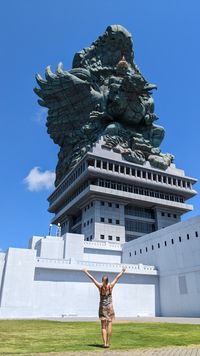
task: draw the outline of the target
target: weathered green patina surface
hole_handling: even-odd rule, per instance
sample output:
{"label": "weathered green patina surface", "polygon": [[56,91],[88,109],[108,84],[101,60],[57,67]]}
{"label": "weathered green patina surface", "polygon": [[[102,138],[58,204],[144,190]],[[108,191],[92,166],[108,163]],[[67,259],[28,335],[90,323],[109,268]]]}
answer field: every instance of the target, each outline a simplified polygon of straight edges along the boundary
{"label": "weathered green patina surface", "polygon": [[104,145],[122,154],[125,160],[131,161],[142,165],[148,160],[153,167],[165,169],[172,163],[173,156],[169,154],[162,154],[159,147],[164,137],[164,129],[154,123],[158,118],[154,112],[154,102],[150,92],[157,86],[147,82],[134,62],[134,55],[131,35],[126,29],[119,25],[112,25],[107,28],[104,34],[97,39],[91,46],[75,54],[73,61],[72,70],[64,71],[59,63],[55,75],[51,70],[49,65],[46,69],[45,75],[46,79],[42,79],[40,75],[35,75],[39,88],[33,89],[40,98],[39,104],[48,108],[47,128],[51,138],[61,147],[58,156],[58,163],[56,169],[56,187],[64,176],[84,155],[100,137],[104,136]]}

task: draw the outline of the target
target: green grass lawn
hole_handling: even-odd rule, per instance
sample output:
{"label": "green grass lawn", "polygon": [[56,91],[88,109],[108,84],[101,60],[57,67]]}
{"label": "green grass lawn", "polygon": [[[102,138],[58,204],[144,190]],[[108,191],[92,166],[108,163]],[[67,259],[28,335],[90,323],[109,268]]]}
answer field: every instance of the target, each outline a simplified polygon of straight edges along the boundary
{"label": "green grass lawn", "polygon": [[[13,354],[20,354],[73,351],[87,350],[96,351],[101,350],[102,340],[101,342],[100,326],[100,322],[63,322],[39,320],[0,320],[0,355]],[[132,322],[122,323],[113,323],[113,335],[111,341],[111,349],[127,349],[155,347],[193,345],[200,344],[200,325],[190,325],[162,323],[136,323]]]}

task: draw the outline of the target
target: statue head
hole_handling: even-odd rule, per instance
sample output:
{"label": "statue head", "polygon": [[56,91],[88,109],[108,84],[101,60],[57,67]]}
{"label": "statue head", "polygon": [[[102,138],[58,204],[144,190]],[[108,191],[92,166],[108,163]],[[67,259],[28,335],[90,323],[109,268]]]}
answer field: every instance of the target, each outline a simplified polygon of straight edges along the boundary
{"label": "statue head", "polygon": [[[132,65],[134,56],[133,49],[132,39],[131,35],[123,26],[119,25],[112,25],[107,27],[106,31],[100,36],[97,39],[89,48],[85,48],[79,52],[76,53],[73,60],[73,68],[86,68],[92,71],[97,68],[99,70],[103,68],[107,68],[115,70],[117,63],[121,60],[123,55],[125,56],[127,62]],[[98,58],[98,61],[93,62],[94,58]]]}
{"label": "statue head", "polygon": [[121,60],[117,63],[116,69],[116,73],[118,76],[122,76],[126,75],[129,71],[129,65],[125,58],[125,56],[123,56]]}

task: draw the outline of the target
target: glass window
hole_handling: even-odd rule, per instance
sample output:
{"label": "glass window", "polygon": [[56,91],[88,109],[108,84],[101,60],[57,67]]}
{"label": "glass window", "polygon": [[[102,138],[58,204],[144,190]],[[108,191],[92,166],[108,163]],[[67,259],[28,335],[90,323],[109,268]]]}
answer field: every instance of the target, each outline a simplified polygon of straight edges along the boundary
{"label": "glass window", "polygon": [[100,220],[102,222],[106,221],[105,220],[104,217],[101,217]]}
{"label": "glass window", "polygon": [[103,169],[107,169],[107,162],[105,161],[103,161]]}
{"label": "glass window", "polygon": [[110,201],[108,204],[109,207],[112,207],[112,203]]}
{"label": "glass window", "polygon": [[[94,166],[94,160],[89,160],[88,162],[88,166]],[[79,167],[78,172],[80,175],[80,169]]]}
{"label": "glass window", "polygon": [[97,168],[101,168],[101,161],[99,160],[97,160],[96,164]]}
{"label": "glass window", "polygon": [[120,166],[120,172],[123,173],[124,173],[124,166]]}
{"label": "glass window", "polygon": [[116,241],[120,241],[120,237],[118,235],[116,238]]}
{"label": "glass window", "polygon": [[187,238],[189,241],[190,236],[189,238],[189,234],[187,234]]}
{"label": "glass window", "polygon": [[115,207],[118,208],[119,208],[119,204],[115,204]]}
{"label": "glass window", "polygon": [[198,231],[195,231],[195,236],[198,237]]}
{"label": "glass window", "polygon": [[101,206],[104,206],[105,204],[102,200],[101,202]]}
{"label": "glass window", "polygon": [[105,236],[101,234],[100,237],[100,239],[104,239],[105,237]]}
{"label": "glass window", "polygon": [[130,168],[128,167],[126,167],[126,174],[130,174]]}
{"label": "glass window", "polygon": [[112,224],[112,219],[110,218],[108,218],[108,223]]}
{"label": "glass window", "polygon": [[112,236],[110,234],[108,237],[109,240],[112,240]]}
{"label": "glass window", "polygon": [[111,170],[112,172],[113,168],[113,163],[109,163],[109,170]]}
{"label": "glass window", "polygon": [[120,225],[118,224],[120,224],[120,220],[117,219],[116,222],[116,224]]}

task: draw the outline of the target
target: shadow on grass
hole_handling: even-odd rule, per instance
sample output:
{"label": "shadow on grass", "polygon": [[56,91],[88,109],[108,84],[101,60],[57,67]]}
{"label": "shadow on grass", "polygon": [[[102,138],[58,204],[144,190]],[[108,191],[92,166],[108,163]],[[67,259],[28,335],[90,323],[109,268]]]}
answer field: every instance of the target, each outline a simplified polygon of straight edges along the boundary
{"label": "shadow on grass", "polygon": [[89,344],[86,346],[93,347],[104,348],[102,344]]}

